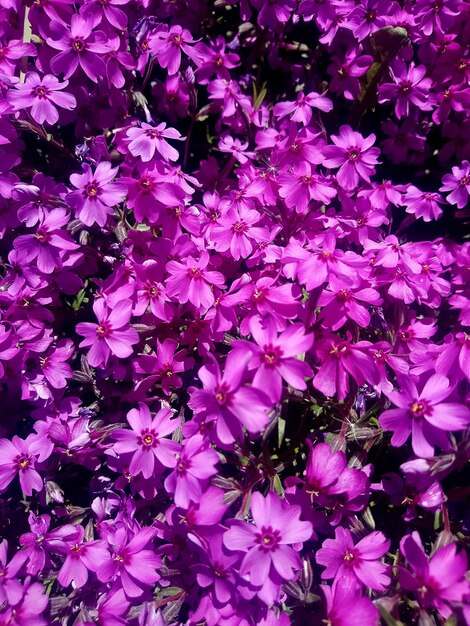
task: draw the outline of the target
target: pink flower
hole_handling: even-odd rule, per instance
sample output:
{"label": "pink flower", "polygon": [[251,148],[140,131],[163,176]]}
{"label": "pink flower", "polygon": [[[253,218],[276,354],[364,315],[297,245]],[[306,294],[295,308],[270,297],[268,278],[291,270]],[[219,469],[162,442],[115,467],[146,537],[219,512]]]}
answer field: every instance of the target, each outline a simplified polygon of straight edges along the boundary
{"label": "pink flower", "polygon": [[234,350],[227,356],[223,376],[215,358],[211,358],[209,363],[200,368],[198,374],[205,388],[201,389],[191,388],[191,397],[188,405],[197,413],[205,417],[210,421],[215,421],[216,435],[223,444],[231,444],[237,438],[242,438],[243,434],[242,426],[246,428],[250,434],[257,434],[265,427],[268,421],[267,411],[270,407],[271,403],[265,391],[252,386],[243,385],[247,364],[251,357],[250,350],[242,353],[238,350]]}
{"label": "pink flower", "polygon": [[308,211],[310,201],[313,200],[329,206],[332,198],[336,196],[336,191],[325,177],[316,174],[312,174],[312,169],[309,163],[305,161],[301,161],[292,170],[279,175],[278,180],[280,186],[279,191],[279,195],[284,198],[287,206],[294,209],[298,213],[303,214]]}
{"label": "pink flower", "polygon": [[350,343],[351,335],[347,333],[349,339],[345,341],[332,335],[318,343],[318,353],[321,359],[321,364],[318,372],[313,379],[313,385],[327,396],[332,396],[336,393],[339,400],[345,399],[349,390],[350,374],[359,386],[364,383],[377,384],[379,379],[377,370],[372,359],[367,352],[372,345],[369,341],[360,341],[354,344]]}
{"label": "pink flower", "polygon": [[98,579],[102,582],[106,582],[117,579],[121,583],[123,590],[127,597],[134,598],[141,596],[146,588],[155,584],[160,578],[157,569],[161,567],[161,559],[154,553],[153,549],[146,549],[147,544],[152,541],[157,532],[156,528],[148,527],[140,529],[129,541],[128,531],[125,527],[117,528],[115,534],[108,537],[112,550],[112,555],[107,551],[96,563],[96,571]]}
{"label": "pink flower", "polygon": [[168,32],[160,31],[152,46],[152,53],[156,55],[160,66],[167,69],[169,75],[173,75],[177,73],[181,64],[181,51],[192,58],[196,58],[197,53],[191,46],[195,41],[188,30],[183,28],[178,24],[171,27]]}
{"label": "pink flower", "polygon": [[333,104],[331,100],[323,95],[313,92],[306,95],[300,91],[295,102],[282,102],[275,105],[273,113],[277,118],[281,118],[289,114],[291,120],[308,126],[312,116],[312,108],[316,108],[322,111],[327,112],[333,108]]}
{"label": "pink flower", "polygon": [[105,542],[100,540],[94,541],[84,541],[85,532],[83,526],[79,525],[76,528],[76,536],[72,539],[66,542],[67,548],[67,556],[57,576],[57,580],[63,587],[67,587],[73,582],[76,588],[80,588],[86,584],[90,571],[96,572],[103,560],[109,557]]}
{"label": "pink flower", "polygon": [[362,303],[378,306],[382,303],[379,293],[374,289],[369,287],[358,289],[356,285],[350,283],[336,278],[332,275],[329,282],[328,289],[323,290],[318,300],[318,306],[324,307],[320,314],[324,326],[334,331],[342,327],[347,321],[352,319],[361,327],[367,327],[370,323],[370,314],[367,308]]}
{"label": "pink flower", "polygon": [[255,226],[261,219],[260,213],[256,210],[247,208],[244,204],[237,207],[230,207],[226,213],[217,219],[214,225],[211,226],[210,233],[210,239],[213,243],[216,250],[222,252],[229,250],[231,255],[235,260],[248,257],[253,251],[254,244],[269,240],[269,232],[266,227]]}
{"label": "pink flower", "polygon": [[146,123],[142,123],[140,127],[132,127],[128,129],[126,135],[131,140],[129,144],[129,150],[132,155],[139,158],[144,162],[150,162],[154,157],[156,151],[165,161],[176,161],[179,157],[178,151],[169,144],[164,138],[168,138],[182,140],[184,139],[176,129],[172,128],[167,128],[165,123],[161,122],[156,128]]}
{"label": "pink flower", "polygon": [[240,354],[247,350],[252,351],[253,355],[249,364],[249,369],[255,369],[256,373],[253,379],[253,385],[267,393],[273,402],[278,402],[282,394],[282,379],[297,390],[305,390],[307,386],[304,379],[311,377],[313,373],[309,365],[296,357],[303,355],[310,349],[313,343],[313,334],[306,334],[302,324],[291,324],[285,331],[278,335],[275,322],[271,316],[261,320],[257,316],[250,320],[250,330],[257,345],[246,341],[235,341],[232,345],[235,350],[241,350]]}
{"label": "pink flower", "polygon": [[155,473],[155,458],[163,466],[173,468],[176,463],[176,456],[180,448],[179,444],[165,437],[173,432],[179,425],[179,419],[172,419],[173,415],[170,409],[162,408],[152,420],[148,406],[141,402],[138,409],[132,409],[126,416],[133,431],[122,429],[114,431],[112,436],[116,441],[112,448],[119,454],[134,452],[128,470],[133,477],[142,472],[143,478],[149,478]]}
{"label": "pink flower", "polygon": [[323,162],[324,166],[330,168],[340,168],[336,175],[340,185],[346,189],[351,190],[357,186],[360,178],[370,183],[370,177],[374,172],[374,167],[378,162],[378,157],[380,153],[379,148],[372,148],[376,138],[374,134],[370,134],[366,139],[361,134],[354,131],[348,126],[341,126],[339,136],[331,136],[334,146],[326,146],[324,149],[325,160]]}
{"label": "pink flower", "polygon": [[107,75],[104,62],[98,54],[107,52],[106,36],[102,31],[92,32],[95,24],[92,16],[85,17],[75,13],[71,18],[70,30],[66,29],[63,23],[55,21],[51,22],[51,32],[60,38],[48,37],[47,42],[50,47],[61,51],[50,60],[51,69],[54,74],[64,73],[64,78],[69,79],[80,65],[87,77],[98,83],[98,77]]}
{"label": "pink flower", "polygon": [[373,532],[354,544],[350,531],[338,526],[335,531],[335,539],[328,539],[323,542],[321,549],[316,552],[315,561],[326,568],[322,575],[323,578],[352,578],[355,583],[359,582],[371,589],[383,592],[390,583],[390,577],[387,572],[388,567],[378,560],[389,550],[390,543],[380,531]]}
{"label": "pink flower", "polygon": [[172,260],[168,262],[166,268],[170,276],[166,281],[167,293],[170,297],[176,296],[181,303],[191,302],[198,309],[205,311],[213,305],[215,300],[212,288],[213,284],[221,288],[224,284],[224,277],[219,271],[209,271],[206,269],[210,260],[210,255],[205,251],[198,260],[194,259],[191,255],[187,257],[184,263]]}
{"label": "pink flower", "polygon": [[461,167],[456,166],[452,167],[452,174],[445,174],[442,180],[443,184],[439,190],[445,192],[449,191],[452,192],[447,195],[447,201],[451,204],[455,204],[460,209],[466,206],[470,192],[470,161],[464,160],[461,165]]}
{"label": "pink flower", "polygon": [[380,103],[391,101],[395,101],[395,113],[398,119],[409,115],[409,105],[411,103],[421,110],[427,111],[433,108],[429,93],[432,83],[432,78],[425,78],[427,71],[426,67],[422,66],[416,67],[412,61],[408,69],[402,59],[396,59],[390,68],[390,72],[394,83],[385,83],[380,86],[378,92],[378,98]]}
{"label": "pink flower", "polygon": [[402,201],[402,203],[406,208],[406,213],[413,214],[418,218],[422,218],[426,222],[439,219],[443,212],[440,206],[444,201],[441,195],[437,193],[423,192],[413,185],[410,185],[407,189]]}
{"label": "pink flower", "polygon": [[91,347],[88,353],[88,363],[94,367],[105,367],[111,354],[121,358],[129,357],[132,353],[132,345],[138,343],[139,339],[137,332],[128,325],[132,314],[132,302],[128,300],[120,300],[112,310],[108,310],[103,299],[97,299],[93,306],[93,310],[98,319],[98,324],[83,322],[77,325],[77,333],[86,338],[80,343],[80,347]]}
{"label": "pink flower", "polygon": [[88,164],[83,164],[83,174],[71,174],[70,181],[79,191],[73,191],[67,195],[67,200],[71,206],[75,208],[77,217],[85,226],[91,226],[96,223],[100,226],[105,226],[108,216],[113,214],[112,207],[121,202],[127,191],[126,185],[121,182],[111,182],[117,175],[119,168],[112,168],[110,162],[99,162],[94,172]]}
{"label": "pink flower", "polygon": [[40,271],[46,274],[52,273],[54,269],[62,267],[62,259],[64,255],[64,251],[71,250],[77,250],[80,246],[73,241],[68,233],[60,228],[68,222],[69,218],[65,210],[61,209],[56,209],[44,215],[36,229],[35,234],[23,235],[15,238],[14,245],[17,250],[25,255],[24,260],[29,261],[36,259],[37,266]]}
{"label": "pink flower", "polygon": [[452,402],[442,402],[454,391],[447,378],[439,374],[434,374],[427,380],[420,393],[410,377],[400,377],[401,391],[394,391],[386,393],[391,401],[399,408],[387,410],[380,415],[379,422],[382,428],[393,431],[391,443],[395,446],[404,446],[411,433],[413,450],[417,456],[428,458],[434,456],[434,449],[436,445],[444,449],[448,446],[447,431],[457,431],[466,429],[470,422],[470,410],[463,404]]}
{"label": "pink flower", "polygon": [[31,108],[31,115],[36,122],[40,124],[44,123],[53,124],[57,123],[59,119],[59,114],[56,106],[70,110],[76,108],[76,99],[72,94],[59,92],[68,86],[69,81],[59,82],[55,76],[46,73],[42,78],[35,72],[28,72],[23,83],[16,83],[15,86],[16,91],[12,90],[8,91],[8,99],[16,111]]}
{"label": "pink flower", "polygon": [[379,622],[379,612],[373,603],[369,598],[358,595],[357,586],[351,579],[352,578],[336,578],[332,587],[320,586],[325,596],[327,605],[327,623],[331,626],[376,626]]}
{"label": "pink flower", "polygon": [[33,490],[38,492],[43,489],[43,480],[35,468],[37,454],[34,435],[29,435],[24,441],[15,435],[11,441],[7,439],[0,439],[0,490],[4,491],[15,477],[17,474],[19,477],[20,485],[23,492],[26,496],[31,496]]}
{"label": "pink flower", "polygon": [[203,492],[207,485],[209,479],[217,473],[215,466],[219,461],[219,458],[215,450],[211,448],[208,440],[200,435],[195,435],[185,441],[183,448],[179,456],[174,470],[165,480],[164,487],[169,493],[174,494],[174,501],[177,506],[187,509],[191,502],[199,502]]}
{"label": "pink flower", "polygon": [[253,519],[253,524],[240,520],[233,520],[223,538],[224,544],[229,550],[243,552],[244,556],[240,568],[240,575],[256,588],[262,587],[269,577],[278,582],[293,580],[297,577],[297,573],[301,566],[301,561],[297,551],[290,546],[308,541],[312,535],[313,529],[310,522],[300,520],[301,510],[300,506],[294,505],[289,505],[274,493],[270,492],[264,497],[258,492],[254,492],[251,498],[251,511]]}

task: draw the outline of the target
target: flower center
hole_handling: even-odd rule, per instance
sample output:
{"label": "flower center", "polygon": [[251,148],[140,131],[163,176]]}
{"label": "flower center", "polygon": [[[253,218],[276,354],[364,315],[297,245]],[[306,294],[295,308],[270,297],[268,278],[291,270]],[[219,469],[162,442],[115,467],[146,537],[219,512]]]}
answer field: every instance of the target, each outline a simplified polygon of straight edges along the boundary
{"label": "flower center", "polygon": [[239,221],[234,224],[231,229],[235,234],[239,234],[240,235],[244,233],[248,230],[247,226],[243,221]]}
{"label": "flower center", "polygon": [[188,276],[192,279],[197,280],[201,280],[202,278],[202,273],[200,268],[190,268],[188,271]]}
{"label": "flower center", "polygon": [[75,51],[80,52],[84,50],[85,48],[85,43],[82,38],[76,38],[72,39],[72,47]]}
{"label": "flower center", "polygon": [[39,227],[35,233],[35,237],[39,243],[44,244],[48,243],[50,236],[47,230],[43,227]]}
{"label": "flower center", "polygon": [[215,391],[215,397],[219,405],[224,406],[230,406],[233,395],[228,387],[227,383],[223,383],[217,387]]}
{"label": "flower center", "polygon": [[108,337],[111,333],[112,328],[110,323],[106,320],[101,322],[98,326],[96,330],[96,335],[101,338]]}
{"label": "flower center", "polygon": [[282,351],[278,346],[266,345],[264,347],[263,358],[267,367],[273,368],[277,367],[280,363],[282,355]]}
{"label": "flower center", "polygon": [[33,96],[43,99],[49,94],[48,90],[41,86],[37,86],[33,91]]}
{"label": "flower center", "polygon": [[260,532],[255,535],[255,543],[261,546],[264,551],[272,551],[276,549],[279,543],[280,539],[280,533],[278,529],[274,529],[270,526],[263,526]]}
{"label": "flower center", "polygon": [[348,549],[344,557],[344,561],[349,562],[353,561],[355,557],[353,553],[350,551]]}
{"label": "flower center", "polygon": [[467,175],[460,179],[460,185],[465,186],[469,184],[470,184],[470,176]]}
{"label": "flower center", "polygon": [[409,409],[410,413],[413,418],[421,418],[428,413],[428,407],[426,403],[421,400],[417,400],[419,401],[412,402]]}
{"label": "flower center", "polygon": [[155,129],[148,129],[150,130],[146,130],[146,136],[147,136],[153,139],[160,138],[162,136],[160,132]]}
{"label": "flower center", "polygon": [[359,157],[360,153],[360,151],[356,149],[351,149],[349,152],[348,156],[348,160],[352,161],[356,161]]}
{"label": "flower center", "polygon": [[87,184],[84,190],[85,195],[92,198],[97,196],[99,192],[99,187],[93,182],[94,183]]}

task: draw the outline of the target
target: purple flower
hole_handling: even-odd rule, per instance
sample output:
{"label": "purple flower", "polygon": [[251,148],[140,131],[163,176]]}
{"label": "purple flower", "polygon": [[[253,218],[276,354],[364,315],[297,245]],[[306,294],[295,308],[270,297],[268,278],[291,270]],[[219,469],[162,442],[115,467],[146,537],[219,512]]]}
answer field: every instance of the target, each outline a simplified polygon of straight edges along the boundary
{"label": "purple flower", "polygon": [[103,299],[97,299],[93,306],[93,310],[98,320],[98,324],[86,322],[79,323],[76,329],[78,333],[86,338],[80,343],[80,347],[90,347],[88,354],[88,362],[94,367],[105,367],[112,353],[119,358],[127,358],[133,353],[132,345],[138,343],[139,339],[137,332],[129,324],[132,313],[132,302],[128,300],[119,301],[112,310],[108,310]]}
{"label": "purple flower", "polygon": [[61,209],[56,209],[44,215],[37,228],[35,234],[22,235],[16,238],[14,243],[15,249],[24,254],[25,261],[31,261],[36,259],[37,266],[40,271],[46,274],[50,274],[56,269],[62,267],[62,260],[64,256],[64,251],[70,251],[77,250],[80,246],[73,241],[68,233],[60,228],[68,222],[68,216],[65,210]]}
{"label": "purple flower", "polygon": [[290,325],[286,330],[279,335],[276,330],[276,325],[272,317],[262,319],[255,317],[250,320],[250,330],[257,345],[244,341],[237,341],[233,343],[233,349],[242,351],[249,350],[253,352],[253,356],[249,364],[249,369],[255,369],[256,371],[253,381],[253,386],[265,391],[273,402],[278,402],[282,394],[282,379],[296,389],[303,390],[307,388],[305,378],[311,377],[313,373],[309,365],[296,357],[304,355],[311,347],[313,343],[313,335],[305,333],[303,325],[299,324]]}
{"label": "purple flower", "polygon": [[149,478],[155,473],[155,459],[165,467],[175,467],[177,455],[180,449],[179,444],[165,437],[173,432],[179,425],[179,419],[171,419],[173,415],[170,409],[161,408],[152,420],[149,408],[143,403],[139,403],[139,409],[133,409],[126,415],[132,431],[120,429],[113,432],[113,437],[117,442],[112,446],[118,454],[134,452],[129,467],[129,472],[134,476],[142,472],[143,478]]}
{"label": "purple flower", "polygon": [[266,425],[269,418],[267,412],[271,405],[269,398],[263,390],[243,384],[247,365],[252,356],[251,351],[244,351],[234,350],[227,356],[223,376],[216,360],[212,357],[209,363],[200,368],[198,375],[203,384],[203,389],[191,388],[191,397],[188,405],[197,413],[207,418],[210,422],[215,421],[215,431],[220,442],[224,444],[230,444],[243,436],[243,426],[247,429],[250,434],[258,434]]}
{"label": "purple flower", "polygon": [[49,554],[64,554],[67,550],[67,546],[65,542],[76,536],[77,531],[75,526],[68,524],[62,525],[51,531],[49,529],[51,519],[49,515],[43,515],[37,516],[33,513],[29,514],[29,522],[31,531],[21,535],[19,539],[20,545],[23,546],[24,554],[27,558],[27,565],[26,569],[29,574],[36,575],[43,571],[44,568],[51,565],[51,560]]}
{"label": "purple flower", "polygon": [[412,62],[408,68],[401,59],[396,59],[390,68],[390,72],[394,83],[384,83],[379,87],[378,96],[379,102],[382,103],[391,101],[395,103],[395,113],[398,119],[408,115],[410,103],[414,105],[421,110],[427,111],[432,109],[433,105],[430,99],[430,90],[432,83],[432,78],[425,78],[427,71],[426,67],[422,66],[417,66]]}
{"label": "purple flower", "polygon": [[456,166],[452,167],[452,174],[445,174],[442,180],[443,184],[439,190],[445,192],[449,191],[452,192],[447,195],[447,201],[451,204],[455,204],[459,208],[464,208],[467,204],[470,193],[470,161],[464,160],[461,167]]}
{"label": "purple flower", "polygon": [[380,415],[379,422],[382,428],[393,431],[391,443],[395,446],[404,445],[411,433],[413,450],[417,456],[427,458],[433,456],[436,445],[444,449],[448,446],[447,431],[457,431],[466,429],[470,421],[470,410],[463,404],[452,402],[442,402],[453,393],[453,388],[446,377],[439,374],[433,374],[419,391],[411,378],[400,377],[401,391],[387,392],[388,397],[399,408],[387,410]]}
{"label": "purple flower", "polygon": [[284,102],[276,104],[273,111],[274,115],[279,118],[289,115],[292,121],[308,125],[312,116],[312,108],[316,108],[322,111],[327,112],[333,108],[333,102],[328,98],[315,92],[311,92],[306,95],[300,91],[295,102]]}
{"label": "purple flower", "polygon": [[208,253],[204,252],[197,261],[191,255],[186,258],[184,263],[172,260],[167,263],[166,270],[170,275],[166,282],[168,295],[178,297],[180,303],[190,302],[197,308],[205,311],[214,304],[215,299],[212,288],[213,284],[221,288],[224,284],[224,276],[219,272],[206,269],[210,261],[210,257]]}
{"label": "purple flower", "polygon": [[179,25],[174,25],[166,32],[162,30],[158,33],[158,37],[153,44],[151,52],[157,55],[158,62],[162,68],[167,68],[169,76],[177,73],[181,63],[181,51],[193,59],[197,53],[191,46],[195,41],[188,30],[183,28]]}
{"label": "purple flower", "polygon": [[376,138],[374,134],[370,134],[366,139],[361,134],[354,131],[348,126],[341,126],[339,136],[331,136],[334,146],[327,146],[323,149],[325,158],[323,162],[324,166],[330,168],[340,168],[336,175],[340,185],[346,189],[352,190],[358,185],[360,178],[370,183],[370,177],[374,172],[374,166],[378,163],[377,159],[380,153],[379,148],[372,148]]}
{"label": "purple flower", "polygon": [[156,128],[146,123],[142,123],[141,127],[132,127],[128,129],[126,135],[130,139],[129,150],[132,155],[139,158],[144,162],[150,162],[154,157],[156,151],[165,161],[176,161],[179,157],[178,151],[169,144],[164,138],[168,138],[182,140],[184,139],[176,129],[166,127],[166,123],[162,122]]}
{"label": "purple flower", "polygon": [[307,213],[310,201],[313,200],[328,205],[336,195],[336,191],[325,177],[313,173],[309,162],[301,162],[290,171],[280,174],[277,181],[280,183],[279,194],[285,201],[287,206],[294,209],[298,213],[303,214]]}
{"label": "purple flower", "polygon": [[350,577],[341,578],[339,577],[335,579],[332,587],[321,586],[322,590],[325,595],[327,606],[327,623],[331,626],[376,626],[379,622],[379,614],[377,609],[369,598],[361,597],[358,593],[357,586]]}
{"label": "purple flower", "polygon": [[88,580],[89,575],[89,571],[96,572],[102,561],[110,556],[106,547],[106,542],[100,540],[92,541],[84,541],[85,532],[83,526],[79,525],[76,528],[76,534],[74,538],[66,542],[67,548],[67,556],[57,576],[57,580],[63,587],[67,587],[73,582],[76,588],[84,586]]}
{"label": "purple flower", "polygon": [[328,539],[323,542],[321,549],[316,552],[315,558],[316,562],[327,567],[321,576],[326,579],[333,578],[351,578],[371,589],[383,592],[390,583],[390,577],[388,573],[388,567],[379,560],[389,549],[390,543],[380,531],[373,532],[354,544],[350,531],[338,526],[335,531],[335,539]]}
{"label": "purple flower", "polygon": [[177,463],[175,469],[166,479],[164,485],[166,490],[174,495],[174,501],[177,506],[187,509],[191,501],[198,502],[209,479],[217,473],[215,465],[220,461],[216,451],[210,448],[208,441],[200,435],[196,435],[185,441],[182,451],[177,459]]}
{"label": "purple flower", "polygon": [[457,552],[456,543],[450,543],[437,549],[429,560],[426,555],[418,532],[415,531],[401,539],[400,550],[411,567],[412,573],[403,567],[399,567],[399,582],[403,589],[413,592],[420,607],[425,608],[435,608],[445,620],[454,613],[455,604],[465,602],[465,598],[470,592],[470,585],[465,576],[468,566],[467,558],[464,551]]}
{"label": "purple flower", "polygon": [[61,92],[60,91],[68,86],[69,81],[59,82],[55,76],[49,74],[45,75],[41,78],[36,72],[28,72],[24,83],[15,83],[15,90],[8,91],[8,99],[16,110],[20,110],[31,108],[31,115],[36,122],[40,124],[46,122],[49,124],[56,124],[59,119],[59,114],[56,106],[70,110],[76,108],[76,99],[72,94]]}
{"label": "purple flower", "polygon": [[104,583],[115,579],[119,580],[125,594],[130,598],[141,597],[146,587],[151,586],[159,580],[160,576],[156,570],[161,567],[161,560],[152,549],[145,548],[153,539],[158,531],[153,527],[146,527],[137,531],[129,540],[127,528],[118,528],[114,535],[109,537],[112,554],[107,551],[96,564],[96,571],[98,579]]}
{"label": "purple flower", "polygon": [[21,489],[25,495],[31,496],[33,490],[40,492],[43,488],[43,480],[35,468],[37,452],[34,443],[34,435],[30,435],[24,440],[16,436],[10,441],[7,439],[0,439],[0,490],[4,491],[15,477],[18,473]]}
{"label": "purple flower", "polygon": [[100,31],[93,32],[95,22],[92,16],[85,17],[75,13],[71,18],[70,31],[61,22],[53,21],[50,27],[54,37],[48,37],[47,42],[50,47],[61,51],[50,60],[51,70],[56,74],[63,73],[65,79],[70,78],[75,72],[79,65],[87,77],[98,83],[98,76],[106,76],[106,68],[103,60],[98,54],[107,52],[106,35]]}
{"label": "purple flower", "polygon": [[299,506],[289,505],[271,491],[264,497],[258,492],[254,492],[251,498],[251,511],[253,519],[253,524],[240,520],[233,520],[223,537],[224,545],[230,550],[245,553],[240,567],[240,575],[248,581],[255,587],[261,587],[274,572],[284,581],[295,580],[301,565],[301,561],[297,551],[293,549],[291,545],[302,543],[310,539],[313,529],[310,522],[300,520],[301,510]]}
{"label": "purple flower", "polygon": [[112,208],[121,202],[127,191],[126,185],[121,182],[110,182],[116,177],[119,168],[112,168],[110,162],[102,162],[97,165],[95,173],[87,163],[83,164],[83,174],[71,174],[70,181],[79,191],[73,191],[67,195],[67,202],[76,209],[76,217],[87,226],[91,226],[96,223],[100,226],[105,226],[108,216],[113,214]]}

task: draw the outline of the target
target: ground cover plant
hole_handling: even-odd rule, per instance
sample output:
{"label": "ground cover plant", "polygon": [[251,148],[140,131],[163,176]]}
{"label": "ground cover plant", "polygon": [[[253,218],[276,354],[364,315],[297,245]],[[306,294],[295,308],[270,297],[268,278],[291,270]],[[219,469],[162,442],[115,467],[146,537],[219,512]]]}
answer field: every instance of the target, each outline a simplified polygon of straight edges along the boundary
{"label": "ground cover plant", "polygon": [[454,626],[470,622],[468,565],[469,529],[470,242],[468,238],[470,179],[470,5],[466,0],[33,0],[0,0],[0,625],[5,626],[179,626],[374,626]]}

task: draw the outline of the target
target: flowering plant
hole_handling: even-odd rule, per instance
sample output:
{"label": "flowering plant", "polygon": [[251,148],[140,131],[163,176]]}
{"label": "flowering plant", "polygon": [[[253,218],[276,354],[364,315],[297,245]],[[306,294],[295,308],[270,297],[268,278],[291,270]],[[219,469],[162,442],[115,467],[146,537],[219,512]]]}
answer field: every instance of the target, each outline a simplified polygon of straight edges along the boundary
{"label": "flowering plant", "polygon": [[127,0],[0,0],[0,379],[3,407],[0,437],[0,624],[11,626],[290,626],[452,625],[470,623],[468,476],[470,417],[470,242],[468,238],[470,179],[470,4],[462,0]]}

